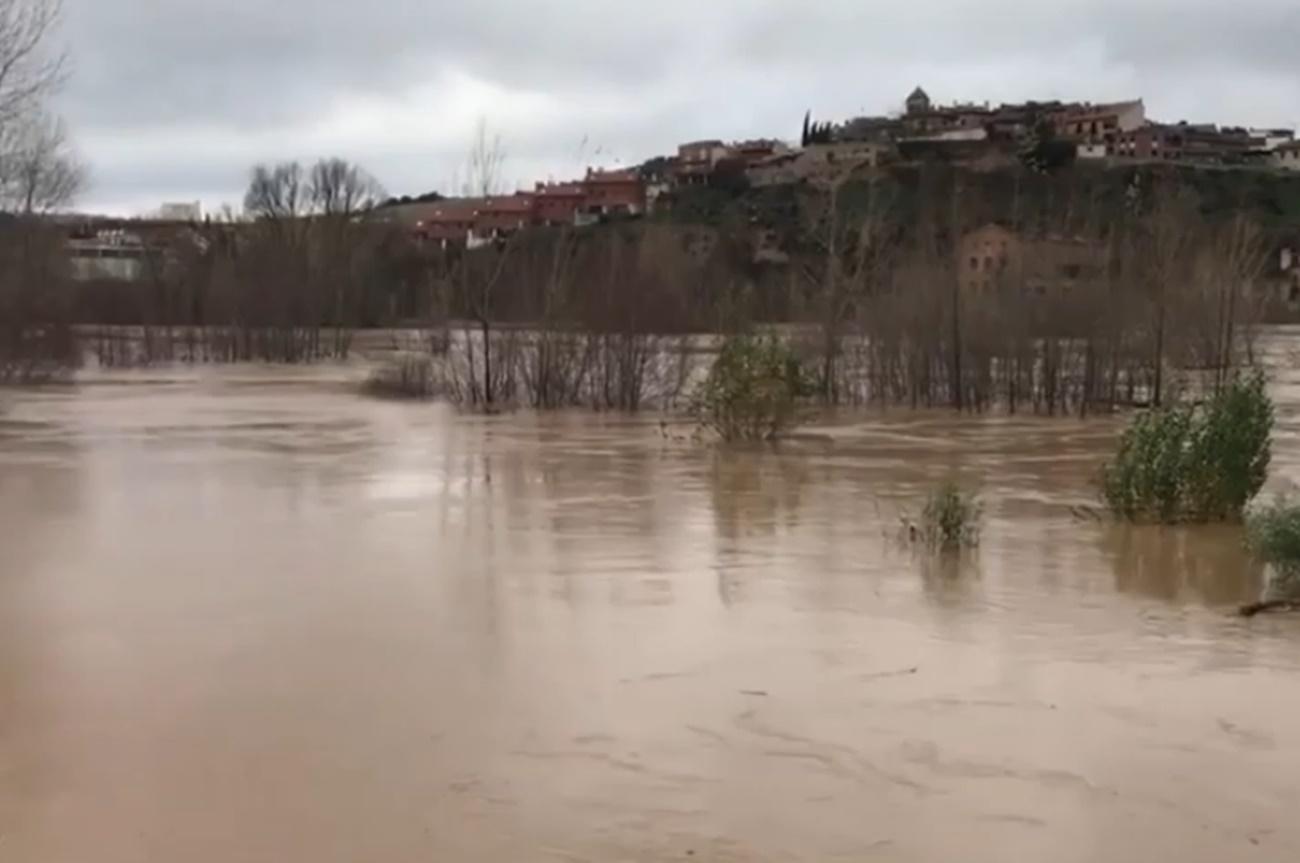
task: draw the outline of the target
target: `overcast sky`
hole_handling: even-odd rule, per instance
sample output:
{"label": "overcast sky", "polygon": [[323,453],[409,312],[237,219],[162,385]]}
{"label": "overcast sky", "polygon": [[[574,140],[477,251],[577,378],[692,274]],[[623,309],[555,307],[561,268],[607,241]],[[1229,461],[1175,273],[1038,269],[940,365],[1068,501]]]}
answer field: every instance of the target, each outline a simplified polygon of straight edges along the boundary
{"label": "overcast sky", "polygon": [[207,207],[240,202],[249,167],[260,161],[338,155],[364,164],[395,195],[450,188],[481,116],[502,137],[513,182],[578,175],[586,165],[632,164],[693,138],[796,137],[806,108],[822,119],[896,111],[910,88],[921,83],[937,101],[1114,100],[1142,96],[1153,119],[1292,126],[1300,122],[1300,3],[1295,0],[1035,0],[920,0],[889,4],[872,0],[550,0],[66,0],[61,38],[72,56],[72,77],[58,101],[93,179],[80,208],[141,214],[165,201],[202,200]]}

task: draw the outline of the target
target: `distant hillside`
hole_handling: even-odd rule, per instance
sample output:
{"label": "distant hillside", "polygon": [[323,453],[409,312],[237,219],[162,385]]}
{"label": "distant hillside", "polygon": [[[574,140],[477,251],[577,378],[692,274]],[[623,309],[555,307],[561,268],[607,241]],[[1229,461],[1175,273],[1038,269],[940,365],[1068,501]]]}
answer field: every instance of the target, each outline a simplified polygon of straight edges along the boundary
{"label": "distant hillside", "polygon": [[[1102,237],[1118,215],[1149,203],[1150,197],[1178,187],[1189,189],[1208,222],[1246,210],[1270,236],[1300,236],[1300,171],[1292,174],[1257,170],[1154,164],[1114,166],[1079,163],[1072,167],[1044,174],[1017,167],[980,170],[945,164],[897,165],[874,170],[862,169],[843,184],[838,195],[842,224],[862,219],[869,208],[890,222],[904,225],[940,218],[948,229],[964,230],[993,220],[1032,233],[1076,233]],[[693,187],[675,190],[672,205],[654,218],[676,224],[707,225],[729,231],[760,229],[775,230],[787,244],[808,231],[808,213],[825,207],[826,191],[806,183],[758,188]]]}

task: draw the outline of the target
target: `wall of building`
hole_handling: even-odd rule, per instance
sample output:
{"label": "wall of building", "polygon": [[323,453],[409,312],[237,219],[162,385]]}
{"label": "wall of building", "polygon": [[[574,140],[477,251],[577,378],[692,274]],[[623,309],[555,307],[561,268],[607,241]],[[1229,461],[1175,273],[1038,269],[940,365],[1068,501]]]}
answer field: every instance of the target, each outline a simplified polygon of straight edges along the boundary
{"label": "wall of building", "polygon": [[1005,284],[1019,280],[1021,271],[1021,243],[1016,234],[1002,225],[990,224],[965,234],[959,244],[956,266],[960,286],[964,293],[975,295],[989,294],[1000,289]]}
{"label": "wall of building", "polygon": [[584,184],[586,192],[583,203],[583,209],[604,214],[640,214],[646,210],[646,185],[634,171],[599,171],[589,170]]}
{"label": "wall of building", "polygon": [[812,182],[826,182],[853,170],[866,167],[877,168],[891,151],[890,147],[877,143],[861,141],[847,141],[828,144],[813,144],[796,153],[775,156],[746,170],[746,176],[752,185],[762,187],[807,181]]}
{"label": "wall of building", "polygon": [[990,224],[967,233],[959,243],[956,265],[959,283],[964,293],[974,296],[989,295],[1009,289],[1017,290],[1028,296],[1049,295],[1067,295],[1077,287],[1095,282],[1104,272],[1105,250],[1096,244],[1070,237],[1039,237],[1026,239],[1002,225]]}
{"label": "wall of building", "polygon": [[166,221],[198,222],[203,218],[201,202],[171,203],[163,203],[159,210],[159,219]]}
{"label": "wall of building", "polygon": [[1282,146],[1275,150],[1272,155],[1272,165],[1277,168],[1290,171],[1300,171],[1300,146]]}
{"label": "wall of building", "polygon": [[74,281],[139,281],[145,274],[144,248],[97,240],[74,240],[69,243],[69,257],[70,274]]}

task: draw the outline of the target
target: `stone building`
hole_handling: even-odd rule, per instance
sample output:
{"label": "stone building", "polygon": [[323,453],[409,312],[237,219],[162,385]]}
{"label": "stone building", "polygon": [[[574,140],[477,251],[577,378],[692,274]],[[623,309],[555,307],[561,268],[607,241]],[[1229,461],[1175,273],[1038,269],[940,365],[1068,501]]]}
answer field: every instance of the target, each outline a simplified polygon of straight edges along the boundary
{"label": "stone building", "polygon": [[674,181],[679,185],[707,185],[718,163],[732,154],[730,148],[719,140],[702,140],[679,145],[678,152],[673,169]]}
{"label": "stone building", "polygon": [[1279,169],[1291,171],[1300,171],[1300,142],[1292,141],[1287,143],[1280,144],[1272,151],[1271,162],[1272,166]]}
{"label": "stone building", "polygon": [[533,216],[535,224],[557,226],[573,224],[577,213],[582,209],[586,195],[586,191],[582,184],[577,182],[537,182],[533,190],[534,206]]}
{"label": "stone building", "polygon": [[618,215],[637,215],[645,212],[647,205],[645,183],[635,169],[605,170],[589,168],[582,184],[585,192],[582,207],[588,214],[601,216]]}
{"label": "stone building", "polygon": [[1064,105],[1047,113],[1046,118],[1052,125],[1057,136],[1076,141],[1103,141],[1109,136],[1138,129],[1146,125],[1145,107],[1142,98],[1130,101],[1095,105],[1089,103]]}
{"label": "stone building", "polygon": [[746,171],[746,176],[752,186],[763,187],[801,182],[808,182],[824,185],[861,168],[876,168],[891,156],[893,148],[884,144],[865,141],[846,141],[827,144],[812,144],[799,151],[779,154],[752,165]]}
{"label": "stone building", "polygon": [[931,112],[932,107],[932,103],[928,95],[923,88],[918,85],[905,101],[905,107],[907,115],[916,115],[925,114]]}
{"label": "stone building", "polygon": [[1054,235],[1027,238],[1003,224],[989,223],[964,234],[958,245],[956,267],[958,281],[964,295],[972,297],[1003,295],[1018,295],[1026,298],[1069,295],[1104,278],[1106,257],[1105,248],[1082,238]]}

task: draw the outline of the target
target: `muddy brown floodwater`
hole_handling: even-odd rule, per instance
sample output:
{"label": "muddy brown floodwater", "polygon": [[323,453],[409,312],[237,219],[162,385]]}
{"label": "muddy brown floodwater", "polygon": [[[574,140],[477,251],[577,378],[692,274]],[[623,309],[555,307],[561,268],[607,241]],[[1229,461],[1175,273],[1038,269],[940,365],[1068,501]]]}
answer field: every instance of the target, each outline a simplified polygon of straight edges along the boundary
{"label": "muddy brown floodwater", "polygon": [[[778,450],[713,448],[661,437],[657,419],[585,414],[462,416],[442,407],[360,399],[352,370],[229,368],[89,376],[77,389],[4,394],[0,425],[0,859],[8,863],[400,863],[407,861],[857,861],[1297,861],[1300,848],[1300,618],[1240,620],[1228,612],[1260,587],[1235,530],[1125,530],[1077,516],[1115,422],[918,415],[841,416]],[[988,511],[983,545],[964,559],[941,565],[896,545],[894,529],[928,484],[953,472],[981,487]],[[1300,477],[1300,388],[1283,380],[1273,489]]]}

